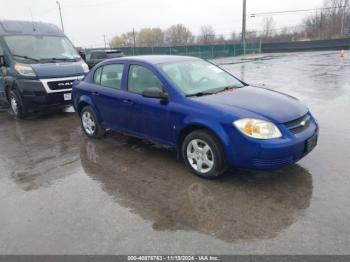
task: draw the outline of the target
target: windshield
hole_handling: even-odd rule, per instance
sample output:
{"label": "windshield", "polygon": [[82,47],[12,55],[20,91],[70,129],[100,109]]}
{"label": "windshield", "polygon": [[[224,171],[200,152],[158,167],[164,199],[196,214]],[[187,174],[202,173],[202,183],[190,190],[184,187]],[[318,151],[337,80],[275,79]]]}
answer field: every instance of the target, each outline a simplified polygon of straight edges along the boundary
{"label": "windshield", "polygon": [[23,35],[19,35],[17,36],[5,36],[4,39],[12,54],[16,59],[27,60],[31,62],[35,61],[40,62],[45,62],[45,60],[73,60],[80,59],[79,55],[71,43],[66,37],[54,36],[45,36]]}
{"label": "windshield", "polygon": [[184,61],[172,63],[162,64],[158,66],[163,73],[187,96],[205,94],[209,94],[219,92],[225,90],[229,88],[239,88],[244,86],[244,84],[234,77],[218,67],[208,62],[201,60],[192,60],[190,61]]}

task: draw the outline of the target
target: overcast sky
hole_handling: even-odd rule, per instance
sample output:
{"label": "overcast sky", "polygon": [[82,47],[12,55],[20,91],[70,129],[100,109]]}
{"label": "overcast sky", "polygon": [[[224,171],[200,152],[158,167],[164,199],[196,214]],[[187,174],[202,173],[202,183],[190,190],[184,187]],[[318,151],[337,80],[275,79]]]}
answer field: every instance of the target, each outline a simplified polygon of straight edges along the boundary
{"label": "overcast sky", "polygon": [[[160,27],[164,29],[174,24],[180,23],[184,24],[195,34],[199,34],[201,25],[212,25],[217,33],[227,35],[233,31],[240,32],[242,15],[242,0],[93,0],[60,0],[62,9],[65,32],[76,46],[103,46],[103,34],[109,39],[115,35],[132,30],[133,26],[137,30],[143,27]],[[54,23],[60,25],[59,15],[56,0],[0,0],[0,19],[32,20],[39,21]],[[323,0],[247,0],[247,14],[251,13],[316,8],[322,6]],[[277,15],[273,16],[276,28],[298,25],[308,13],[300,13]],[[257,17],[247,19],[247,28],[261,30],[263,17]]]}

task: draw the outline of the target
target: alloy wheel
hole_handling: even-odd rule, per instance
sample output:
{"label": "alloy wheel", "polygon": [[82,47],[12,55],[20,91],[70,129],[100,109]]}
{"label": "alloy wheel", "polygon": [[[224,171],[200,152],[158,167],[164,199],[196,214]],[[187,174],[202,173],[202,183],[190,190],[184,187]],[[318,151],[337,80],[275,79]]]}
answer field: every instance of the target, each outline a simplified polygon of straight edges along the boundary
{"label": "alloy wheel", "polygon": [[91,136],[93,135],[96,129],[96,126],[95,121],[91,113],[87,111],[85,111],[82,115],[82,121],[83,127],[87,134]]}
{"label": "alloy wheel", "polygon": [[18,114],[18,104],[16,98],[12,96],[10,100],[11,108],[15,115],[17,116]]}
{"label": "alloy wheel", "polygon": [[192,168],[198,172],[202,173],[206,173],[211,171],[214,165],[214,155],[212,150],[208,144],[204,141],[200,139],[193,139],[188,143],[187,148],[187,158]]}

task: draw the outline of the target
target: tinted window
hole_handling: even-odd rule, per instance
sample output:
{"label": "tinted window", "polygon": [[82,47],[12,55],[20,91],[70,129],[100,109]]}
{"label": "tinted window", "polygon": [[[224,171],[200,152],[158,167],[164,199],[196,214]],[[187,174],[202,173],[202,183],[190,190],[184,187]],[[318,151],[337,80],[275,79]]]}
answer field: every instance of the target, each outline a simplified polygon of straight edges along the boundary
{"label": "tinted window", "polygon": [[107,58],[117,58],[122,56],[122,53],[120,52],[110,52],[106,54],[107,56]]}
{"label": "tinted window", "polygon": [[111,65],[107,65],[103,67],[100,80],[100,84],[104,86],[116,89],[120,89],[121,87],[121,80],[122,78],[124,65],[120,64],[113,64]]}
{"label": "tinted window", "polygon": [[91,59],[105,59],[107,56],[105,52],[95,52],[91,54]]}
{"label": "tinted window", "polygon": [[99,84],[100,84],[101,79],[101,75],[102,69],[104,67],[100,67],[95,71],[94,76],[94,83]]}
{"label": "tinted window", "polygon": [[128,90],[135,93],[142,94],[143,91],[148,88],[153,87],[157,87],[161,89],[163,89],[163,85],[154,73],[153,73],[148,69],[144,67],[136,65],[131,65],[129,70],[128,83]]}

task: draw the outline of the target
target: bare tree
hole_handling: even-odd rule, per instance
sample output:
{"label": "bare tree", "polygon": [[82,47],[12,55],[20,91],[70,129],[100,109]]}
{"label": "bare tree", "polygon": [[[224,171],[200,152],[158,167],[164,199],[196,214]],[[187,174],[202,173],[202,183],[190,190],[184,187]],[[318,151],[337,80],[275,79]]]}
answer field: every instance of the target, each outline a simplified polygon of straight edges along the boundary
{"label": "bare tree", "polygon": [[266,39],[271,38],[273,36],[275,24],[273,18],[271,17],[266,17],[268,18],[264,18],[262,22],[263,33],[263,37]]}
{"label": "bare tree", "polygon": [[343,37],[345,34],[349,26],[349,22],[350,17],[349,8],[346,7],[349,5],[349,0],[326,0],[322,9],[316,10],[315,14],[308,17],[304,20],[304,28],[309,37],[314,38],[328,38]]}
{"label": "bare tree", "polygon": [[178,24],[170,27],[165,31],[165,42],[170,45],[184,45],[188,44],[193,43],[194,39],[194,38],[190,30],[183,25],[182,24]]}
{"label": "bare tree", "polygon": [[220,34],[222,35],[218,35],[215,40],[215,43],[218,44],[225,44],[226,43],[226,39],[225,39],[224,35]]}
{"label": "bare tree", "polygon": [[134,45],[134,39],[136,43],[135,44],[137,44],[138,34],[139,33],[135,32],[135,40],[134,37],[134,32],[129,32],[122,34],[122,38],[124,39],[125,46],[131,47]]}
{"label": "bare tree", "polygon": [[210,25],[206,25],[201,27],[200,35],[198,41],[199,43],[204,44],[211,44],[215,42],[215,32],[214,28]]}

